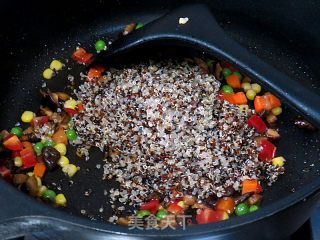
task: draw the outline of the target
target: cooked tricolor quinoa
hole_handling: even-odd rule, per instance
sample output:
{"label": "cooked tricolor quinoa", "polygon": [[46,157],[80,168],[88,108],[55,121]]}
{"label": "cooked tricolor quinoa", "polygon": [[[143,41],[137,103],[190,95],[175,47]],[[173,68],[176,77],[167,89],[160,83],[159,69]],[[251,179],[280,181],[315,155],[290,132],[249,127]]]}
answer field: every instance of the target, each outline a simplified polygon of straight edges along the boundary
{"label": "cooked tricolor quinoa", "polygon": [[258,160],[258,150],[254,138],[259,135],[246,124],[247,120],[255,111],[249,109],[247,113],[239,111],[239,107],[217,98],[221,83],[212,76],[205,73],[197,66],[190,66],[187,62],[170,60],[152,64],[141,64],[117,70],[111,69],[105,72],[105,76],[98,81],[87,81],[75,91],[78,101],[82,102],[84,110],[73,116],[74,126],[79,138],[72,143],[78,145],[79,151],[89,159],[88,151],[92,145],[107,153],[109,157],[104,166],[104,179],[115,178],[120,184],[120,189],[110,189],[111,203],[118,201],[123,204],[135,204],[144,202],[148,196],[154,192],[160,192],[164,197],[164,201],[182,196],[186,191],[201,200],[213,195],[219,197],[224,196],[228,187],[240,191],[242,179],[262,179],[267,178],[269,184],[275,181],[279,174],[283,174],[284,168],[273,165],[270,161],[264,162]]}

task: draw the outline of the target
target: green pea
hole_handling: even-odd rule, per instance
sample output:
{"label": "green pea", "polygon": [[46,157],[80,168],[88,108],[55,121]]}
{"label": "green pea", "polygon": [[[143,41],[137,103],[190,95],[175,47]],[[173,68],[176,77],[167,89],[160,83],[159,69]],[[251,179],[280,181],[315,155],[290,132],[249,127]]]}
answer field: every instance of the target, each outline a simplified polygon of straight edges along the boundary
{"label": "green pea", "polygon": [[157,212],[156,216],[159,221],[165,217],[169,215],[168,212],[164,211],[165,210],[161,210]]}
{"label": "green pea", "polygon": [[240,204],[236,206],[235,211],[236,215],[239,216],[243,215],[247,213],[248,213],[249,209],[249,207],[244,203],[240,203]]}
{"label": "green pea", "polygon": [[144,24],[140,24],[142,23],[138,24],[137,24],[135,28],[136,29],[138,29],[144,26]]}
{"label": "green pea", "polygon": [[70,129],[66,131],[66,133],[68,140],[73,140],[77,139],[78,136],[77,135],[75,131],[76,130]]}
{"label": "green pea", "polygon": [[17,137],[21,137],[22,133],[22,128],[18,127],[13,127],[15,128],[12,128],[10,132],[11,134],[15,134]]}
{"label": "green pea", "polygon": [[95,48],[97,51],[101,51],[104,50],[104,49],[106,45],[106,43],[102,40],[98,40],[95,44]]}
{"label": "green pea", "polygon": [[223,68],[222,73],[224,77],[226,77],[230,75],[231,75],[231,70],[227,68]]}
{"label": "green pea", "polygon": [[227,94],[229,94],[233,92],[232,86],[231,88],[229,85],[224,85],[222,88],[223,91]]}
{"label": "green pea", "polygon": [[256,205],[252,205],[251,207],[250,205],[249,212],[253,212],[259,209],[260,208]]}
{"label": "green pea", "polygon": [[40,142],[37,143],[33,146],[34,150],[38,156],[39,155],[40,155],[42,151],[42,149],[44,146],[44,144]]}
{"label": "green pea", "polygon": [[55,146],[55,142],[54,141],[50,139],[50,140],[45,141],[43,145],[44,146],[49,146],[54,147]]}
{"label": "green pea", "polygon": [[136,216],[139,218],[141,218],[145,216],[151,215],[151,212],[147,210],[140,210],[137,214]]}
{"label": "green pea", "polygon": [[234,72],[231,74],[235,75],[239,75],[238,76],[240,80],[241,81],[243,77],[242,76],[239,72]]}
{"label": "green pea", "polygon": [[42,197],[48,199],[52,199],[56,197],[56,193],[52,190],[47,190],[43,193]]}
{"label": "green pea", "polygon": [[209,66],[215,62],[214,60],[209,60],[207,63],[208,67]]}

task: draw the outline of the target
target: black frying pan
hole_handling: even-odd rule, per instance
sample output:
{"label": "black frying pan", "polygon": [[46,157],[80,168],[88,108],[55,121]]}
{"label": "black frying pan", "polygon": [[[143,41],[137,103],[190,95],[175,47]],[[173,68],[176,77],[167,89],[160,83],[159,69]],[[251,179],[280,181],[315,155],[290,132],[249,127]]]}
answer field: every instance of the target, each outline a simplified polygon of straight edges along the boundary
{"label": "black frying pan", "polygon": [[[293,106],[302,112],[306,112],[306,107],[313,107],[314,111],[307,111],[309,117],[314,123],[319,124],[319,108],[307,97],[313,95],[309,90],[302,88],[294,82],[288,86],[283,86],[283,80],[292,81],[274,69],[266,65],[231,41],[215,26],[215,33],[219,33],[213,38],[205,32],[211,32],[211,27],[204,32],[198,29],[199,24],[211,18],[207,10],[201,6],[193,6],[191,13],[189,8],[180,9],[181,13],[171,13],[160,21],[169,21],[168,28],[162,29],[168,35],[158,41],[148,41],[146,48],[162,45],[178,45],[190,53],[199,54],[199,50],[204,51],[207,56],[217,57],[233,64],[243,72],[277,94],[285,104],[285,111],[286,115],[281,118],[280,126],[282,138],[286,140],[279,143],[279,155],[285,155],[288,161],[286,167],[288,172],[271,188],[267,188],[264,194],[264,201],[261,209],[257,212],[218,223],[203,225],[193,226],[184,230],[149,231],[129,230],[125,227],[106,224],[95,220],[91,221],[84,218],[73,216],[38,203],[1,181],[1,188],[0,201],[3,206],[9,206],[2,210],[0,230],[3,236],[15,236],[27,231],[48,231],[56,236],[68,236],[70,229],[73,237],[87,237],[93,234],[100,237],[114,235],[122,233],[128,237],[155,236],[186,237],[190,238],[212,236],[236,236],[238,240],[242,238],[261,236],[262,230],[265,238],[273,238],[285,236],[297,229],[310,215],[318,200],[319,178],[317,173],[319,166],[316,160],[319,158],[318,139],[320,134],[301,131],[293,127],[291,121],[296,116],[297,112],[288,106]],[[69,202],[68,207],[63,210],[78,216],[80,208],[86,210],[86,214],[96,219],[104,220],[109,213],[103,191],[113,184],[104,182],[98,179],[101,174],[101,170],[96,169],[97,162],[102,156],[97,152],[91,156],[91,161],[87,162],[76,160],[82,170],[72,179],[74,183],[71,187],[69,181],[59,170],[46,175],[45,182],[56,182],[58,187],[65,193]],[[29,86],[25,92],[20,89],[12,89],[6,94],[16,96],[14,101],[24,108],[33,106],[32,110],[36,111],[39,101],[38,88]],[[170,28],[180,14],[188,14],[191,23],[202,19],[202,21],[186,32]],[[24,74],[24,79],[28,80],[39,75],[46,64],[41,63],[42,58],[49,62],[52,56],[48,53],[48,56],[39,56],[40,60],[35,59],[33,71]],[[66,76],[61,76],[48,84],[53,90],[61,90]],[[161,24],[159,29],[146,27],[135,35],[149,36],[145,34],[161,33]],[[277,80],[273,83],[291,90],[289,95],[271,83],[270,79]],[[17,120],[18,112],[11,111],[11,116],[8,115],[7,119]],[[167,41],[170,34],[176,34],[179,41]],[[299,97],[295,89],[300,89],[303,94],[307,93],[306,97]],[[88,198],[82,194],[90,188],[92,192]],[[146,53],[141,49],[135,49],[142,56]],[[105,210],[101,215],[98,210],[102,205]],[[81,70],[79,66],[74,65],[74,72]],[[305,159],[306,153],[308,157],[306,165],[301,159]],[[137,42],[129,38],[133,43],[147,43],[147,41]],[[70,55],[61,54],[57,57],[66,57]],[[8,106],[1,104],[1,110]],[[125,57],[119,55],[120,62]],[[305,168],[313,163],[314,167]],[[295,193],[289,192],[295,187]],[[73,152],[68,156],[75,156]],[[3,126],[9,125],[6,121]],[[31,99],[30,94],[35,94]]]}

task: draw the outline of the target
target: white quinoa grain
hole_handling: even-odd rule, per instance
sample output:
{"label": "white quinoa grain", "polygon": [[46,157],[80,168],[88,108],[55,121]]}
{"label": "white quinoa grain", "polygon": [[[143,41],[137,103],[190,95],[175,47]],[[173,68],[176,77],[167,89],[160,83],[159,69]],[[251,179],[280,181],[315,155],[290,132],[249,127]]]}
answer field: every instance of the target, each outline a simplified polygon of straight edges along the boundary
{"label": "white quinoa grain", "polygon": [[[201,200],[213,194],[221,198],[226,192],[226,188],[233,187],[236,191],[240,190],[242,181],[247,178],[262,179],[263,174],[271,185],[277,178],[285,169],[275,166],[268,162],[262,162],[258,160],[258,150],[254,141],[255,131],[246,124],[247,120],[255,111],[249,109],[247,113],[239,113],[239,107],[217,98],[221,83],[211,75],[206,74],[197,66],[191,66],[186,62],[169,60],[156,63],[141,64],[121,69],[110,69],[104,73],[108,81],[93,81],[83,83],[75,93],[79,101],[83,102],[84,110],[73,116],[74,127],[79,137],[73,144],[78,146],[78,151],[89,159],[89,150],[93,145],[109,155],[105,162],[103,179],[115,178],[120,184],[120,189],[110,189],[110,201],[114,207],[115,201],[132,205],[144,202],[151,193],[156,192],[163,194],[165,199],[187,192],[191,192]],[[108,220],[115,222],[115,215]],[[86,76],[81,73],[81,78]]]}

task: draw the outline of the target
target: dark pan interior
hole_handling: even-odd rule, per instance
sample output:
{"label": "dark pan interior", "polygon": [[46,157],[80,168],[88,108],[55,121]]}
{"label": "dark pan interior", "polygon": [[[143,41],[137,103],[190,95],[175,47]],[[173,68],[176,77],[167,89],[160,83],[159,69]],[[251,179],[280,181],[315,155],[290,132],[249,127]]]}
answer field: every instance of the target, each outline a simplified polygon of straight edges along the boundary
{"label": "dark pan interior", "polygon": [[[1,128],[11,128],[19,119],[21,113],[25,110],[37,111],[40,101],[39,89],[43,83],[42,72],[50,63],[53,58],[62,60],[70,57],[76,46],[84,46],[90,53],[94,51],[93,43],[98,39],[111,40],[117,38],[124,25],[130,22],[149,22],[162,14],[179,3],[175,1],[164,1],[156,3],[152,6],[146,1],[138,1],[131,5],[122,1],[113,4],[97,1],[95,6],[91,1],[89,8],[84,2],[80,2],[75,6],[66,6],[65,11],[53,6],[45,12],[35,2],[27,6],[23,2],[18,10],[8,5],[6,10],[11,13],[10,18],[6,12],[1,16],[12,20],[11,24],[6,25],[1,36],[2,41],[1,50],[4,56],[1,60],[0,105],[1,116],[0,121]],[[235,5],[230,1],[226,1],[223,5],[217,1],[210,1],[211,8],[218,21],[230,35],[263,59],[289,75],[298,81],[304,81],[315,91],[319,91],[320,85],[318,81],[319,65],[313,58],[317,51],[315,34],[307,32],[302,36],[298,31],[294,37],[294,29],[282,27],[283,22],[291,23],[290,15],[285,18],[275,31],[272,24],[281,18],[275,14],[268,16],[259,11],[263,6],[251,1],[246,1],[247,9],[240,2]],[[272,204],[287,196],[294,194],[292,190],[298,191],[308,184],[319,179],[320,159],[320,145],[319,132],[308,132],[294,127],[292,122],[298,113],[284,105],[284,113],[280,118],[279,128],[283,140],[278,143],[278,155],[282,155],[287,159],[286,172],[272,188],[265,188],[263,207]],[[63,210],[75,215],[81,215],[79,210],[86,210],[85,214],[93,219],[104,220],[111,214],[104,191],[114,184],[101,180],[103,168],[97,169],[96,165],[101,164],[102,154],[98,152],[91,153],[91,159],[87,162],[77,157],[73,149],[68,152],[69,159],[82,169],[72,178],[73,184],[62,173],[59,169],[46,175],[44,182],[55,182],[57,191],[64,192],[68,200],[68,206]],[[67,83],[67,75],[73,73],[76,79],[80,79],[79,72],[86,69],[70,61],[67,65],[73,70],[60,72],[57,77],[46,82],[52,90],[62,90]],[[278,7],[282,10],[291,6],[287,0],[288,5]],[[294,42],[305,37],[304,41],[298,41],[300,45],[296,46]],[[91,196],[85,196],[85,192],[91,189]],[[313,51],[309,49],[310,43],[315,44]],[[16,22],[15,18],[23,19],[24,23]],[[288,32],[278,34],[277,29]],[[98,211],[101,207],[105,210],[102,214]],[[140,50],[139,55],[143,57],[144,53]],[[24,7],[30,11],[23,11]],[[294,20],[298,21],[298,16]]]}

